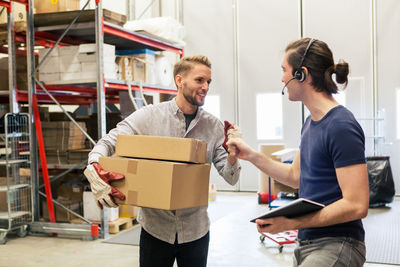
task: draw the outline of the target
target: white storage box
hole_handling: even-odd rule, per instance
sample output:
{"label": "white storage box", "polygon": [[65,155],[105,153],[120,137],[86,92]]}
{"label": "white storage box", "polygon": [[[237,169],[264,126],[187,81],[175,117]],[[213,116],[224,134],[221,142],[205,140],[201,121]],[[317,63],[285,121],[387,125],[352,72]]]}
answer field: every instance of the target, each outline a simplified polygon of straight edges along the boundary
{"label": "white storage box", "polygon": [[[83,213],[85,218],[91,221],[96,222],[100,221],[101,219],[101,213],[102,211],[98,206],[92,192],[90,191],[86,191],[84,192],[83,193]],[[119,217],[119,209],[118,207],[116,208],[108,208],[108,221],[114,221],[118,219]]]}

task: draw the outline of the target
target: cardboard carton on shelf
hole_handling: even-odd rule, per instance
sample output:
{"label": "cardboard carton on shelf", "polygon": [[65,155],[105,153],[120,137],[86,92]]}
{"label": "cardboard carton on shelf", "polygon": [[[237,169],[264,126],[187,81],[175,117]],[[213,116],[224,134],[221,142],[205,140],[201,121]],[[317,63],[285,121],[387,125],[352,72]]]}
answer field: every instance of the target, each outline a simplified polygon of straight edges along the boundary
{"label": "cardboard carton on shelf", "polygon": [[83,184],[76,182],[66,182],[68,183],[61,184],[57,189],[57,196],[60,197],[67,199],[73,200],[77,200],[82,201],[83,199]]}
{"label": "cardboard carton on shelf", "polygon": [[[55,216],[56,222],[71,222],[72,220],[77,218],[77,217],[63,208],[55,204],[54,203]],[[71,200],[60,197],[56,199],[58,200],[57,201],[69,209],[80,215],[82,215],[82,201],[78,200]],[[42,200],[42,206],[43,218],[47,220],[49,220],[49,216],[47,204],[46,200]]]}
{"label": "cardboard carton on shelf", "polygon": [[132,60],[129,66],[132,68],[132,72],[133,80],[138,82],[141,81],[145,83],[152,84],[156,83],[155,70],[155,60],[156,56],[154,51],[149,49],[134,49],[130,50],[120,50],[115,53],[119,56],[129,56]]}
{"label": "cardboard carton on shelf", "polygon": [[206,163],[207,143],[196,139],[188,138],[165,137],[157,136],[131,135],[118,135],[117,138],[116,149],[115,153],[119,156],[153,159],[199,163]]}
{"label": "cardboard carton on shelf", "polygon": [[126,199],[123,201],[116,199],[116,203],[144,207],[168,210],[173,210],[208,205],[208,196],[210,164],[196,164],[177,162],[115,157],[100,157],[99,162],[103,169],[125,175],[125,179],[113,182],[112,185],[126,195]]}
{"label": "cardboard carton on shelf", "polygon": [[[26,10],[26,6],[23,4],[15,2],[13,2],[13,10],[14,20],[15,22],[26,21],[26,17],[27,13]],[[7,11],[5,8],[4,10],[0,15],[0,24],[6,24],[7,22]]]}
{"label": "cardboard carton on shelf", "polygon": [[52,1],[48,0],[44,1],[45,0],[41,0],[39,1],[35,1],[34,8],[35,6],[35,13],[42,13],[59,12],[68,11],[79,10],[80,8],[80,0],[62,0]]}

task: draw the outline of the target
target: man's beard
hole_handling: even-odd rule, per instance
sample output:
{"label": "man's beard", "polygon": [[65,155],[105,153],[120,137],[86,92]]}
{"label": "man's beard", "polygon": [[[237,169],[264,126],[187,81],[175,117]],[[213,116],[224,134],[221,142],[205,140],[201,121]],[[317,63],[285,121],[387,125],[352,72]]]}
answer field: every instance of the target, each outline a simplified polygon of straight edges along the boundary
{"label": "man's beard", "polygon": [[187,102],[194,106],[202,106],[204,105],[204,101],[203,103],[200,103],[197,101],[195,96],[192,96],[185,93],[185,90],[183,90],[183,95]]}

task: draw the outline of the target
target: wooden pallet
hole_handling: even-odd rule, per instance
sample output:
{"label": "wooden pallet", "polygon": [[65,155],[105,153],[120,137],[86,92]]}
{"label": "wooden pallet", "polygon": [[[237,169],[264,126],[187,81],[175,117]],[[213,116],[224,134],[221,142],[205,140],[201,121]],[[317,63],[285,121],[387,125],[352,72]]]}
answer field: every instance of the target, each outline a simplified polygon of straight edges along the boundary
{"label": "wooden pallet", "polygon": [[[111,222],[108,222],[109,228],[109,233],[111,234],[115,234],[120,232],[120,231],[128,229],[133,227],[133,225],[132,218],[121,217]],[[82,220],[78,218],[76,218],[71,220],[70,219],[70,223],[75,224],[87,223]],[[98,221],[93,221],[93,223],[97,223],[100,224],[100,222]]]}
{"label": "wooden pallet", "polygon": [[111,222],[109,222],[109,233],[111,234],[115,234],[120,232],[120,231],[132,228],[133,224],[132,223],[132,219],[130,218],[121,217],[116,220]]}

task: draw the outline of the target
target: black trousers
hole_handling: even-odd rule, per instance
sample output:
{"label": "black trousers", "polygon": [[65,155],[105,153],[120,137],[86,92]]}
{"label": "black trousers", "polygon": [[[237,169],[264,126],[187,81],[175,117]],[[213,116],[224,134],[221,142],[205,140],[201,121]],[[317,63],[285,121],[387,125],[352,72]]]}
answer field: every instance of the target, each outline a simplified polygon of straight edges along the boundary
{"label": "black trousers", "polygon": [[191,242],[179,244],[175,240],[175,244],[170,244],[154,237],[147,232],[142,227],[140,238],[140,267],[172,267],[176,258],[178,267],[204,267],[207,265],[207,261],[209,242],[209,232],[203,237],[197,240]]}

